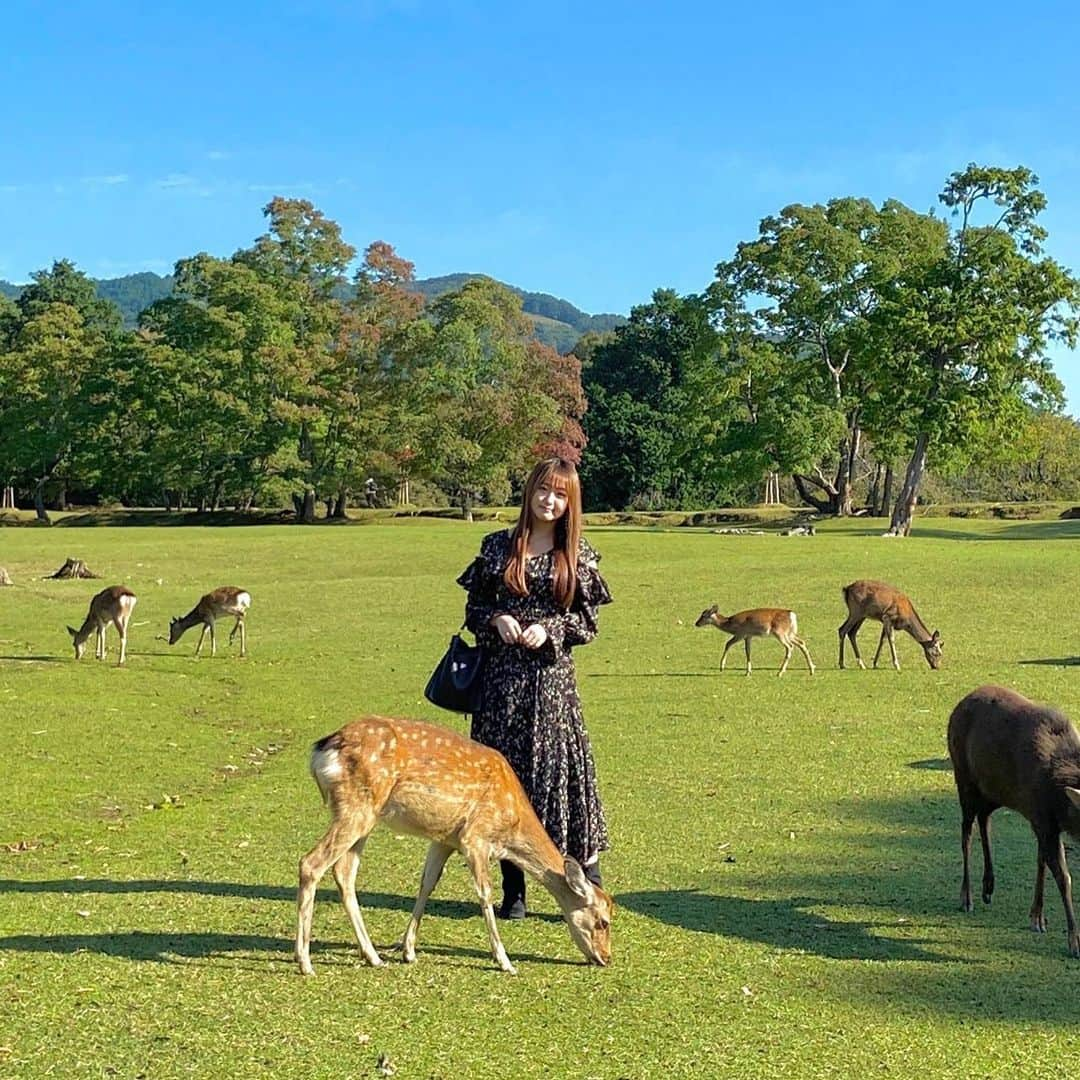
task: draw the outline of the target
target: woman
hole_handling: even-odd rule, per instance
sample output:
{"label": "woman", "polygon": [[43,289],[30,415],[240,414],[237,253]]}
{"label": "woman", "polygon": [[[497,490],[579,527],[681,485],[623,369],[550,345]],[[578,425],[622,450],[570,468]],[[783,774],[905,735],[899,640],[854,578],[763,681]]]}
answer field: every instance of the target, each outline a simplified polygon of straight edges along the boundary
{"label": "woman", "polygon": [[[579,477],[573,463],[555,457],[538,463],[529,475],[516,528],[489,534],[482,542],[480,554],[457,581],[468,591],[465,622],[485,651],[480,704],[472,720],[472,738],[503,753],[520,779],[535,810],[558,849],[580,861],[589,880],[600,886],[599,854],[608,847],[607,830],[599,798],[591,749],[582,718],[571,647],[590,642],[597,634],[596,609],[612,599],[596,567],[600,556],[581,536],[582,515]],[[513,864],[503,860],[502,918],[525,918],[525,874]]]}

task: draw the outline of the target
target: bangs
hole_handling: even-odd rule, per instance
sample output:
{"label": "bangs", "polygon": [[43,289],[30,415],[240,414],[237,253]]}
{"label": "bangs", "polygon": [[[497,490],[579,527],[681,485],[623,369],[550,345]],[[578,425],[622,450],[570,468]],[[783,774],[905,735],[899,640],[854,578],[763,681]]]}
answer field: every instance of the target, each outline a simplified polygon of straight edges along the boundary
{"label": "bangs", "polygon": [[563,494],[569,494],[571,490],[571,471],[559,463],[551,463],[548,467],[541,471],[536,478],[536,487],[545,486],[556,492]]}

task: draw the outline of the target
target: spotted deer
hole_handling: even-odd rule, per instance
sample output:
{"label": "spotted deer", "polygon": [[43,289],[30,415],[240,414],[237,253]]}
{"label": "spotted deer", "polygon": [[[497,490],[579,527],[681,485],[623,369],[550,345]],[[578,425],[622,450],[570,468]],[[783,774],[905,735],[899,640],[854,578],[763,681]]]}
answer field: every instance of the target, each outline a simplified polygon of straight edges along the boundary
{"label": "spotted deer", "polygon": [[216,645],[215,622],[220,618],[235,617],[235,622],[229,636],[230,645],[239,631],[241,646],[240,657],[246,657],[246,640],[245,617],[251,603],[250,594],[245,590],[231,586],[224,586],[204,595],[190,612],[182,617],[175,617],[170,621],[169,644],[174,645],[189,628],[201,624],[202,629],[196,649],[196,656],[200,656],[205,636],[209,630],[212,657],[216,656]]}
{"label": "spotted deer", "polygon": [[943,642],[938,631],[930,632],[915,610],[909,598],[895,587],[879,581],[858,580],[844,587],[842,591],[849,612],[848,617],[839,629],[839,668],[845,668],[845,638],[849,639],[860,669],[865,669],[855,636],[867,618],[882,622],[882,630],[873,664],[876,669],[884,643],[888,642],[894,669],[900,670],[894,639],[894,630],[905,630],[922,646],[927,662],[936,671],[940,666]]}
{"label": "spotted deer", "polygon": [[579,863],[560,854],[536,815],[517,776],[502,754],[447,729],[414,720],[367,716],[316,742],[311,755],[311,771],[332,816],[330,827],[318,844],[300,860],[295,954],[302,974],[313,975],[310,953],[312,913],[318,882],[331,867],[362,956],[373,967],[384,963],[369,938],[354,888],[365,840],[380,821],[396,832],[426,837],[430,843],[413,912],[398,948],[407,964],[415,961],[418,929],[427,902],[451,853],[460,852],[471,871],[496,963],[505,973],[515,971],[501,942],[494,913],[489,868],[490,859],[509,859],[538,880],[560,905],[572,939],[591,964],[609,964],[612,897],[587,879]]}
{"label": "spotted deer", "polygon": [[84,654],[87,641],[92,633],[96,633],[95,658],[101,660],[106,657],[106,630],[110,624],[115,625],[120,637],[120,654],[117,666],[122,666],[126,659],[127,626],[137,600],[135,594],[125,586],[118,585],[104,589],[91,599],[87,616],[79,630],[68,625],[67,629],[73,640],[76,660],[81,659]]}
{"label": "spotted deer", "polygon": [[777,675],[782,676],[786,671],[794,649],[798,648],[806,658],[811,676],[816,670],[805,642],[798,636],[797,619],[795,612],[786,609],[764,608],[745,610],[730,616],[720,615],[716,604],[701,613],[695,624],[699,628],[711,625],[731,635],[725,646],[721,657],[720,670],[724,671],[728,650],[739,641],[744,641],[746,660],[746,676],[751,675],[751,638],[772,636],[778,639],[785,649],[785,657]]}

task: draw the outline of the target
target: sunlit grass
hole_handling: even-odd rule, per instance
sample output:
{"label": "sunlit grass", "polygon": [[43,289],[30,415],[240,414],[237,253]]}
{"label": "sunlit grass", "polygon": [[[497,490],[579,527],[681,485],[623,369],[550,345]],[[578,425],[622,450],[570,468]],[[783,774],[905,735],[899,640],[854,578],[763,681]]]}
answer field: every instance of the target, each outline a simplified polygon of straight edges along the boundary
{"label": "sunlit grass", "polygon": [[[547,897],[531,887],[536,917],[502,931],[518,977],[495,970],[465,866],[453,859],[422,926],[417,966],[363,967],[328,879],[314,914],[314,980],[301,979],[291,957],[297,860],[325,830],[326,813],[306,769],[310,742],[365,710],[463,724],[422,700],[423,682],[460,620],[463,594],[453,583],[490,525],[427,521],[343,529],[0,529],[0,559],[17,584],[0,592],[0,1038],[0,1075],[377,1075],[380,1057],[402,1076],[686,1076],[1039,1075],[1068,1070],[1077,1053],[1075,992],[1080,966],[1067,957],[1059,898],[1047,893],[1048,935],[1026,931],[1035,849],[1025,822],[1004,812],[995,818],[998,888],[993,907],[960,915],[958,816],[943,738],[949,709],[975,685],[996,680],[1080,716],[1079,523],[940,521],[923,522],[915,540],[881,540],[872,524],[824,525],[815,538],[713,535],[708,530],[592,529],[617,603],[603,610],[601,638],[578,653],[579,679],[613,839],[603,870],[618,900],[612,968],[585,968]],[[836,670],[836,630],[845,615],[839,587],[863,575],[900,585],[945,641],[945,668],[931,673],[914,641],[899,639],[902,672]],[[811,679],[797,655],[783,681],[774,677],[783,651],[774,640],[754,643],[754,677],[745,679],[738,649],[721,677],[716,666],[725,636],[692,622],[712,602],[726,612],[750,606],[793,606],[820,672]],[[417,883],[424,843],[376,833],[360,871],[361,903],[375,942],[385,945],[401,934]],[[163,639],[169,618],[221,583],[252,591],[247,661],[219,642],[219,658],[195,661],[193,633],[172,649]],[[75,664],[67,633],[101,585],[123,582],[138,594],[125,670],[87,658]],[[68,555],[85,559],[102,581],[41,581]],[[874,624],[861,637],[867,660],[877,644]]]}

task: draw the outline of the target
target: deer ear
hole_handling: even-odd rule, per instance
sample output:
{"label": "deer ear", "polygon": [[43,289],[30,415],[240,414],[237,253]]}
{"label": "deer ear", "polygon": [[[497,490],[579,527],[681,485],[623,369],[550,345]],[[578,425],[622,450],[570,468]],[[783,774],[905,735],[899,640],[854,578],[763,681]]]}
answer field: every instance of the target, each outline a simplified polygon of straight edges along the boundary
{"label": "deer ear", "polygon": [[584,899],[588,899],[590,885],[580,864],[572,858],[566,857],[564,861],[564,872],[569,886],[576,895]]}
{"label": "deer ear", "polygon": [[74,638],[76,637],[78,632],[73,628],[71,626],[67,626],[66,628],[70,635]]}
{"label": "deer ear", "polygon": [[931,637],[931,641],[937,643],[941,644],[941,636],[939,631],[935,630]]}
{"label": "deer ear", "polygon": [[1066,787],[1065,790],[1067,795],[1075,808],[1080,809],[1080,789],[1073,787]]}

